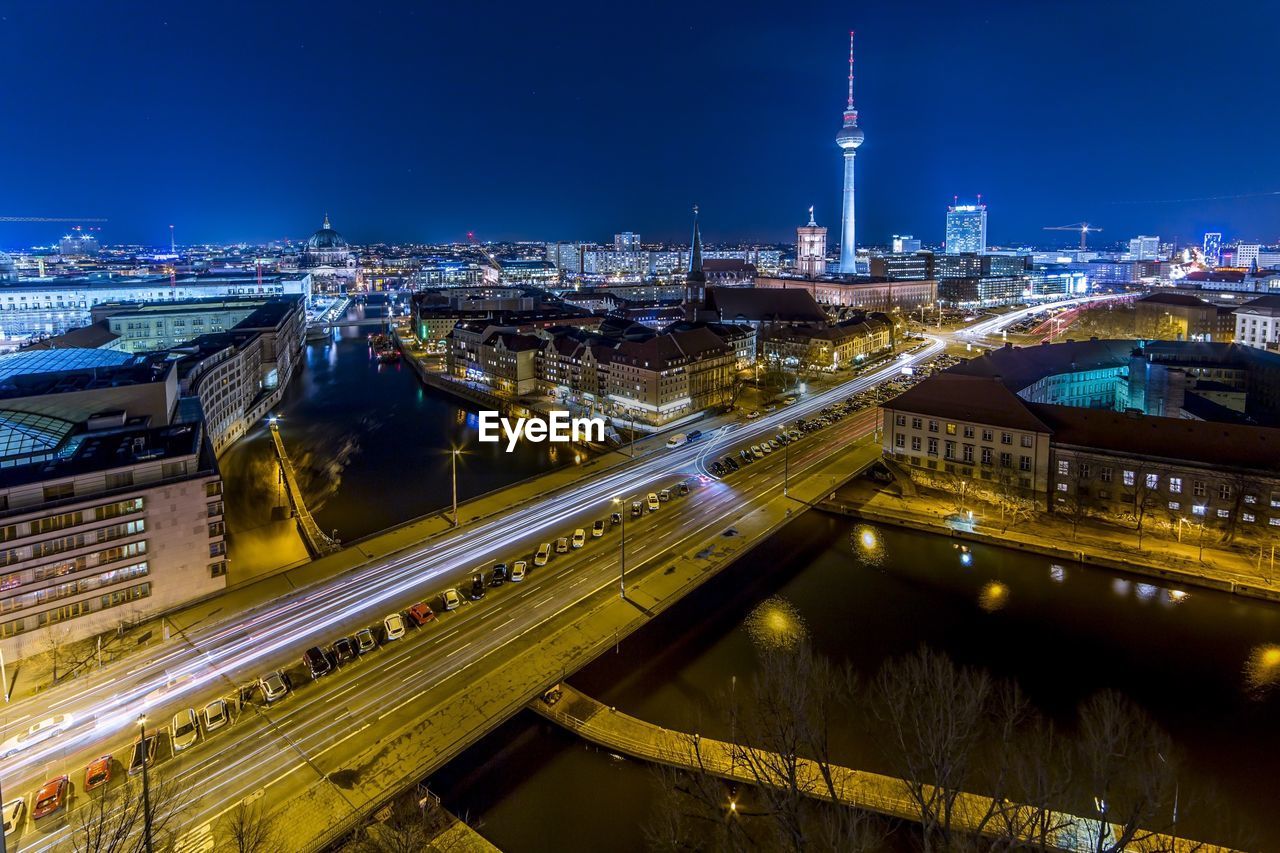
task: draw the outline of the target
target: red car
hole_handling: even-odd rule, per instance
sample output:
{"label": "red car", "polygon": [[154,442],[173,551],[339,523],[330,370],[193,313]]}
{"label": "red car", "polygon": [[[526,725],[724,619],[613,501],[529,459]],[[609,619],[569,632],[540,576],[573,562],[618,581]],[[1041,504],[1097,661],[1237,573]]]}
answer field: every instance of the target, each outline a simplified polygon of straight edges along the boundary
{"label": "red car", "polygon": [[408,617],[416,626],[421,627],[425,625],[430,620],[435,618],[435,614],[426,602],[422,602],[412,606],[408,611]]}
{"label": "red car", "polygon": [[105,755],[88,764],[85,770],[84,790],[89,791],[107,784],[111,778],[112,755]]}
{"label": "red car", "polygon": [[32,811],[32,818],[38,820],[62,809],[66,804],[67,794],[69,787],[69,776],[63,775],[45,783],[34,796],[34,803]]}

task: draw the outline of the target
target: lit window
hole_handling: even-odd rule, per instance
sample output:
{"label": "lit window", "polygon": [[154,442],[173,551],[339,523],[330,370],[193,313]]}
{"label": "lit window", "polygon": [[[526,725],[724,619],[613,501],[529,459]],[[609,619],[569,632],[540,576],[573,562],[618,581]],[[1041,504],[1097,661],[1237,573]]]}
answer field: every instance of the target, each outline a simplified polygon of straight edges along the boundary
{"label": "lit window", "polygon": [[1180,502],[1176,501],[1170,501],[1168,504],[1168,508],[1171,510],[1180,510]]}
{"label": "lit window", "polygon": [[1192,510],[1193,514],[1202,516],[1206,514],[1206,507],[1203,505],[1193,505]]}
{"label": "lit window", "polygon": [[1135,483],[1135,472],[1126,469],[1123,473],[1123,484],[1126,486],[1133,486]]}
{"label": "lit window", "polygon": [[1168,489],[1170,493],[1179,494],[1182,490],[1182,478],[1178,477],[1170,477],[1168,481],[1169,485]]}

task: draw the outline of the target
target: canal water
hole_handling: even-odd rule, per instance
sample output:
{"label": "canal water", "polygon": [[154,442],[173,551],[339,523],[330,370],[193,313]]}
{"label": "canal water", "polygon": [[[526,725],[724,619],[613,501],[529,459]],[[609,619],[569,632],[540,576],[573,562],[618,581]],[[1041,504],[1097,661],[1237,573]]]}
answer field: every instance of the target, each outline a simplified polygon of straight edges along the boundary
{"label": "canal water", "polygon": [[[1117,688],[1133,699],[1172,735],[1182,754],[1180,831],[1249,844],[1251,849],[1280,850],[1280,830],[1274,810],[1280,759],[1280,609],[1209,591],[1175,591],[1135,578],[997,548],[976,546],[967,565],[947,538],[865,526],[811,512],[569,682],[619,709],[670,728],[728,738],[722,709],[732,691],[749,689],[760,647],[779,632],[803,632],[822,655],[851,664],[866,684],[886,661],[928,645],[955,660],[1018,682],[1039,709],[1069,723],[1078,704],[1098,688]],[[510,721],[429,781],[451,809],[482,821],[481,831],[504,851],[533,851],[553,844],[558,851],[641,850],[654,804],[655,778],[649,767],[590,747],[527,713]],[[865,770],[889,770],[867,726],[854,719],[833,745],[838,760]],[[1233,805],[1235,817],[1205,813],[1204,796],[1214,791]]]}
{"label": "canal water", "polygon": [[[501,445],[465,442],[469,430],[474,437],[475,415],[442,393],[426,389],[406,362],[378,363],[368,344],[369,335],[382,330],[374,326],[338,327],[330,341],[305,344],[305,367],[289,386],[277,410],[281,435],[295,466],[306,501],[320,528],[348,542],[429,513],[448,511],[452,500],[451,447],[467,445],[458,462],[457,483],[459,502],[575,461],[573,452],[551,443],[522,443],[509,455]],[[270,435],[263,424],[225,453],[219,462],[226,484],[232,580],[307,559],[306,552],[287,513],[287,501],[278,473]],[[368,304],[355,304],[346,312],[349,319],[386,317],[392,307],[375,293]]]}

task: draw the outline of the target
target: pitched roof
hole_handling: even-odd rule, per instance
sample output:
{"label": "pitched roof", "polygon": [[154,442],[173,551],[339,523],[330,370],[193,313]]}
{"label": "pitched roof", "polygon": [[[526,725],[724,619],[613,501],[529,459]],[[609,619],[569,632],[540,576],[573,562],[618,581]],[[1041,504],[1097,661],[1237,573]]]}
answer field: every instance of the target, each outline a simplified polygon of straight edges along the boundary
{"label": "pitched roof", "polygon": [[1106,410],[1026,403],[1026,408],[1052,431],[1054,444],[1066,444],[1140,456],[1193,461],[1214,466],[1280,472],[1280,429],[1146,415],[1142,416]]}
{"label": "pitched roof", "polygon": [[705,304],[709,311],[714,311],[722,322],[752,321],[757,322],[801,322],[822,323],[826,321],[825,313],[807,289],[802,287],[788,288],[746,288],[708,287]]}
{"label": "pitched roof", "polygon": [[885,408],[936,417],[959,419],[1006,428],[1039,432],[1050,432],[1049,427],[1028,409],[1028,404],[1010,390],[997,378],[965,375],[943,371],[912,387],[885,404]]}

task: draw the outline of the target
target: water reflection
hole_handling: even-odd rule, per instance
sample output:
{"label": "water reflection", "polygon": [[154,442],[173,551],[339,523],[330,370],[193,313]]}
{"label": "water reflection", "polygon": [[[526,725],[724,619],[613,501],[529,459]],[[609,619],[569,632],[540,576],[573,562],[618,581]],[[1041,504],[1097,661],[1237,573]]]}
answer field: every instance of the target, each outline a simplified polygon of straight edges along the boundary
{"label": "water reflection", "polygon": [[1280,679],[1280,645],[1274,644],[1261,644],[1252,649],[1246,664],[1245,671],[1246,682],[1252,691],[1259,692],[1267,690],[1275,685]]}
{"label": "water reflection", "polygon": [[1010,591],[1008,586],[1000,581],[993,580],[988,582],[983,586],[979,595],[979,606],[986,612],[994,612],[1003,608],[1008,602]]}
{"label": "water reflection", "polygon": [[785,599],[774,595],[762,602],[745,619],[745,628],[752,639],[761,650],[787,650],[796,647],[807,635],[807,629],[803,619],[795,606]]}

